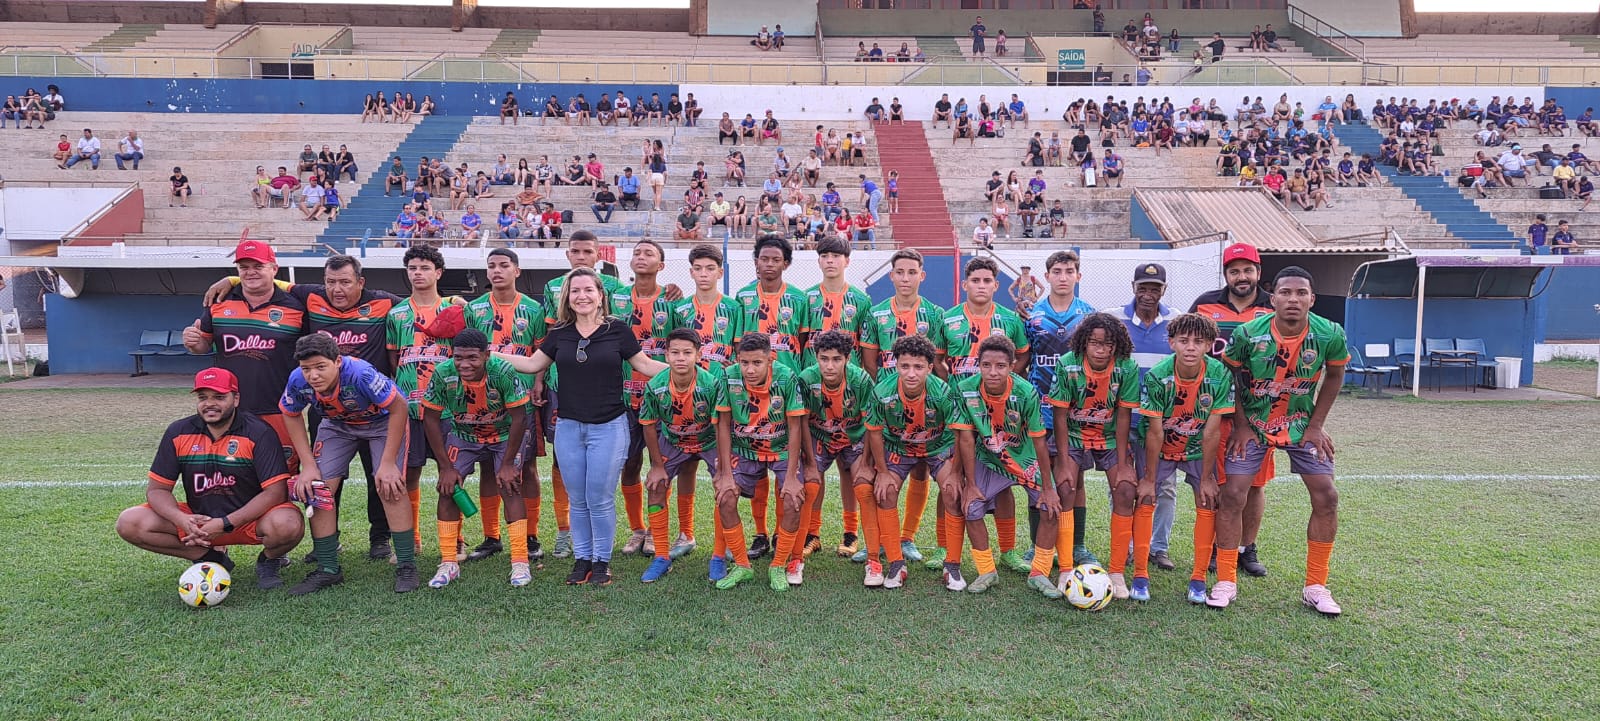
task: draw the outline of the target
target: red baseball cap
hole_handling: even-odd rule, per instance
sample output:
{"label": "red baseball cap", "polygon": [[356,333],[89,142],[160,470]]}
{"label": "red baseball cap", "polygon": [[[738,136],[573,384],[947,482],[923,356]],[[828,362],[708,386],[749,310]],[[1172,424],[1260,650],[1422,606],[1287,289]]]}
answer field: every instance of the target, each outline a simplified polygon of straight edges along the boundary
{"label": "red baseball cap", "polygon": [[228,370],[216,367],[212,367],[203,370],[196,374],[194,382],[193,390],[198,391],[204,389],[223,393],[238,392],[238,384],[236,376]]}
{"label": "red baseball cap", "polygon": [[1246,243],[1236,243],[1227,247],[1222,254],[1222,261],[1224,267],[1237,260],[1248,260],[1260,266],[1261,261],[1256,247]]}
{"label": "red baseball cap", "polygon": [[440,310],[431,323],[421,326],[424,333],[436,339],[451,339],[465,329],[466,325],[463,305],[452,304]]}
{"label": "red baseball cap", "polygon": [[233,254],[235,260],[253,260],[265,264],[276,264],[275,252],[269,244],[256,240],[248,239],[239,243]]}

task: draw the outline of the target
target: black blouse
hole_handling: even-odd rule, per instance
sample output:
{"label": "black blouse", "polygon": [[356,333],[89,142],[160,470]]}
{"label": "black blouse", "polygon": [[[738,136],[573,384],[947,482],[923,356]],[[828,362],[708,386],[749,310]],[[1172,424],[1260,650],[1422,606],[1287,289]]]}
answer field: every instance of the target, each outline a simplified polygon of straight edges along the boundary
{"label": "black blouse", "polygon": [[623,414],[626,408],[623,396],[623,383],[632,373],[628,360],[641,352],[641,346],[626,322],[612,317],[585,339],[573,324],[561,325],[551,329],[539,349],[554,360],[557,378],[557,417],[584,423],[606,423]]}

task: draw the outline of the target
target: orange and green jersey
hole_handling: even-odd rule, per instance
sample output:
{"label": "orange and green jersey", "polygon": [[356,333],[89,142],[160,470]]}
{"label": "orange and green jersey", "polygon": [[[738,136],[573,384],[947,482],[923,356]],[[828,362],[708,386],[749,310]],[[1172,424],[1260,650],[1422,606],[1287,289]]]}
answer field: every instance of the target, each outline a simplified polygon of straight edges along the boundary
{"label": "orange and green jersey", "polygon": [[785,366],[773,365],[766,384],[759,387],[747,385],[737,366],[727,369],[719,386],[717,412],[730,411],[733,423],[731,452],[741,457],[759,461],[776,461],[786,457],[788,450],[788,416],[805,416],[806,410],[794,373]]}
{"label": "orange and green jersey", "polygon": [[1135,437],[1142,443],[1149,423],[1161,423],[1164,438],[1160,458],[1173,461],[1199,460],[1203,458],[1202,435],[1205,425],[1212,416],[1232,413],[1235,407],[1232,375],[1220,360],[1205,356],[1203,371],[1192,378],[1179,377],[1173,355],[1169,355],[1146,372],[1143,382]]}
{"label": "orange and green jersey", "polygon": [[[872,307],[872,300],[864,291],[852,285],[837,293],[827,292],[820,283],[805,292],[811,312],[810,329],[814,334],[830,330],[838,330],[847,334],[855,345],[850,360],[859,363],[861,337]],[[812,348],[805,348],[802,367],[810,367],[816,362]]]}
{"label": "orange and green jersey", "polygon": [[785,284],[781,291],[769,294],[761,291],[758,280],[740,290],[734,297],[742,312],[739,333],[756,332],[768,334],[771,339],[775,362],[796,374],[801,370],[802,336],[811,331],[811,311],[806,294],[791,284]]}
{"label": "orange and green jersey", "polygon": [[[1046,400],[1050,405],[1068,409],[1067,448],[1075,450],[1115,450],[1119,408],[1138,409],[1140,400],[1139,367],[1131,358],[1120,359],[1101,371],[1094,371],[1076,352],[1068,352],[1056,362],[1054,384]],[[1058,436],[1058,449],[1063,447]]]}
{"label": "orange and green jersey", "polygon": [[689,297],[680,302],[674,312],[675,327],[691,328],[699,334],[702,340],[700,362],[701,368],[718,369],[733,362],[733,348],[738,338],[742,313],[739,304],[730,297],[719,295],[715,302],[703,305]]}
{"label": "orange and green jersey", "polygon": [[364,290],[354,306],[346,310],[338,310],[327,297],[325,287],[320,285],[297,284],[288,289],[290,293],[303,301],[307,310],[307,333],[323,332],[333,337],[344,355],[356,357],[367,362],[386,375],[392,374],[386,346],[387,336],[386,327],[388,312],[404,299],[384,291]]}
{"label": "orange and green jersey", "polygon": [[660,438],[687,453],[697,453],[715,448],[716,443],[717,403],[722,373],[721,369],[711,370],[697,368],[690,388],[680,389],[672,384],[670,369],[664,370],[651,379],[645,392],[639,414],[639,422],[643,425],[659,424]]}
{"label": "orange and green jersey", "polygon": [[944,314],[938,347],[946,351],[950,377],[955,378],[976,375],[978,371],[978,350],[983,340],[992,335],[1003,335],[1011,340],[1019,354],[1028,351],[1030,347],[1025,324],[1015,312],[1001,306],[991,304],[991,311],[985,315],[973,315],[967,303],[963,303],[950,309]]}
{"label": "orange and green jersey", "polygon": [[960,417],[951,424],[952,429],[972,431],[977,440],[976,460],[992,471],[1005,475],[1017,483],[1029,488],[1039,488],[1040,471],[1033,439],[1043,437],[1046,432],[1042,425],[1039,393],[1026,377],[1012,373],[1006,381],[1006,388],[997,396],[991,396],[984,390],[982,377],[978,375],[967,376],[956,382]]}
{"label": "orange and green jersey", "polygon": [[950,426],[960,419],[950,387],[945,381],[930,373],[926,378],[923,394],[914,400],[905,395],[899,375],[891,370],[882,373],[873,390],[874,401],[866,425],[868,431],[882,434],[885,453],[891,457],[922,458],[937,456],[949,451],[955,440]]}
{"label": "orange and green jersey", "polygon": [[[677,302],[667,300],[663,289],[658,285],[655,294],[648,296],[640,295],[635,286],[627,286],[609,294],[609,313],[627,323],[644,353],[650,358],[665,362],[665,339],[669,331],[675,327]],[[624,392],[628,399],[630,408],[637,412],[640,408],[647,387],[651,380],[651,376],[630,369],[628,378],[624,380]]]}
{"label": "orange and green jersey", "polygon": [[1245,386],[1239,389],[1239,408],[1263,444],[1275,447],[1295,446],[1301,443],[1315,406],[1315,388],[1326,366],[1341,366],[1349,362],[1349,356],[1344,329],[1340,325],[1314,314],[1308,314],[1307,326],[1298,337],[1284,338],[1272,322],[1275,315],[1265,316],[1241,325],[1235,332],[1222,359],[1231,368],[1242,373]]}
{"label": "orange and green jersey", "polygon": [[895,368],[896,363],[892,348],[896,340],[907,335],[920,335],[929,339],[937,349],[943,349],[944,309],[918,295],[916,306],[902,309],[896,303],[896,298],[892,297],[872,307],[861,329],[860,346],[879,351],[879,376]]}
{"label": "orange and green jersey", "polygon": [[[567,275],[563,273],[554,277],[545,284],[542,303],[544,307],[546,325],[553,325],[556,321],[556,315],[561,292]],[[607,297],[614,293],[622,290],[626,287],[624,283],[616,277],[604,274],[599,274],[602,284],[603,294]]]}
{"label": "orange and green jersey", "polygon": [[519,375],[507,361],[491,357],[486,364],[484,377],[476,382],[466,382],[460,375],[453,360],[446,360],[435,367],[421,405],[451,418],[453,433],[462,440],[484,444],[502,443],[509,440],[511,425],[510,409],[528,406],[529,398]]}
{"label": "orange and green jersey", "polygon": [[845,377],[837,389],[828,389],[817,365],[810,365],[800,373],[799,378],[812,437],[824,448],[834,453],[861,442],[866,430],[865,424],[873,401],[873,383],[871,377],[857,365],[847,363]]}
{"label": "orange and green jersey", "polygon": [[1236,329],[1243,324],[1269,314],[1273,313],[1269,294],[1258,288],[1252,303],[1242,311],[1236,310],[1230,301],[1230,291],[1227,287],[1202,294],[1192,304],[1189,312],[1197,313],[1210,318],[1217,324],[1219,333],[1210,355],[1220,360],[1227,345]]}
{"label": "orange and green jersey", "polygon": [[[487,293],[468,304],[465,312],[465,319],[468,327],[482,331],[489,339],[489,351],[530,357],[546,333],[547,329],[542,306],[528,296],[518,293],[514,302],[502,305],[494,301],[491,293]],[[532,388],[533,375],[520,374],[525,387]]]}
{"label": "orange and green jersey", "polygon": [[233,373],[239,381],[239,409],[262,415],[275,415],[279,413],[277,402],[295,365],[294,354],[296,342],[305,332],[306,314],[305,305],[296,297],[276,287],[267,301],[253,306],[245,298],[241,287],[234,287],[217,303],[209,307],[199,318],[201,330],[207,342],[215,348],[217,365]]}
{"label": "orange and green jersey", "polygon": [[420,419],[422,414],[420,405],[436,366],[450,358],[451,347],[449,339],[434,339],[420,329],[430,323],[448,303],[442,299],[432,307],[417,306],[414,298],[408,298],[390,310],[387,321],[387,350],[398,352],[398,361],[394,370],[396,383],[407,400],[409,416],[414,419]]}

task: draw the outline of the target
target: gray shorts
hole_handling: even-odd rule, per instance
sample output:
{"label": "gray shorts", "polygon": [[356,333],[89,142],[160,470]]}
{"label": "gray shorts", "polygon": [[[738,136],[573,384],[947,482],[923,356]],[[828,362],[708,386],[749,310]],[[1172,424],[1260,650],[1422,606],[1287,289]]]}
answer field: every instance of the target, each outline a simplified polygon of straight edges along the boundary
{"label": "gray shorts", "polygon": [[686,463],[697,459],[704,462],[709,473],[714,477],[717,471],[718,462],[715,450],[708,448],[693,453],[685,451],[664,438],[660,438],[660,444],[663,457],[663,465],[669,479],[676,478],[679,471]]}
{"label": "gray shorts", "polygon": [[470,475],[480,462],[491,462],[496,472],[507,463],[520,467],[521,453],[521,444],[508,442],[500,442],[488,444],[465,440],[452,433],[446,439],[447,452],[452,468],[464,478]]}
{"label": "gray shorts", "polygon": [[1108,450],[1070,449],[1068,452],[1070,457],[1084,473],[1093,470],[1109,472],[1116,465],[1116,451]]}
{"label": "gray shorts", "polygon": [[836,459],[842,461],[847,469],[853,469],[863,453],[863,441],[836,451],[829,451],[823,444],[813,441],[813,450],[817,461],[817,465],[821,472],[826,472],[833,464]]}
{"label": "gray shorts", "polygon": [[733,476],[741,496],[747,498],[753,498],[759,483],[767,476],[769,471],[781,483],[783,477],[788,471],[788,458],[772,461],[760,461],[735,455],[734,460]]}
{"label": "gray shorts", "polygon": [[[324,419],[318,427],[317,440],[313,447],[313,455],[323,479],[348,479],[351,462],[363,445],[367,445],[374,463],[380,463],[387,446],[387,420],[380,420],[364,425],[349,425],[339,421]],[[407,450],[403,447],[396,458],[406,458]],[[402,438],[400,442],[407,445],[407,439]],[[377,469],[369,469],[375,476]]]}
{"label": "gray shorts", "polygon": [[[421,468],[425,466],[427,461],[434,458],[425,433],[423,419],[414,418],[409,420],[407,449],[404,455],[406,468]],[[448,438],[451,434],[452,425],[450,421],[442,418],[440,431]]]}
{"label": "gray shorts", "polygon": [[1038,488],[1024,486],[1005,474],[999,473],[978,461],[974,475],[973,482],[982,498],[969,500],[964,509],[964,519],[968,521],[981,521],[986,515],[995,511],[996,497],[1007,488],[1014,486],[1021,486],[1027,491],[1029,507],[1037,507],[1040,493]]}
{"label": "gray shorts", "polygon": [[[1203,465],[1200,459],[1177,461],[1161,458],[1158,463],[1156,478],[1158,486],[1173,478],[1177,472],[1183,472],[1185,482],[1197,489],[1201,480]],[[1141,480],[1145,477],[1148,465],[1143,447],[1136,445],[1133,448],[1133,459],[1137,479]]]}
{"label": "gray shorts", "polygon": [[[1286,446],[1281,448],[1289,455],[1291,472],[1298,475],[1334,475],[1334,464],[1332,459],[1322,457],[1314,447],[1305,442],[1295,446]],[[1227,456],[1224,465],[1226,474],[1230,476],[1239,475],[1255,476],[1273,448],[1261,443],[1258,438],[1252,438],[1247,442],[1244,459],[1240,460]]]}
{"label": "gray shorts", "polygon": [[639,420],[637,411],[629,410],[625,411],[629,424],[629,441],[627,458],[632,459],[641,456],[645,448],[645,444],[642,425]]}
{"label": "gray shorts", "polygon": [[889,470],[903,480],[908,478],[914,469],[921,463],[926,463],[928,476],[931,479],[937,476],[940,470],[951,460],[952,452],[948,450],[940,454],[923,457],[909,457],[889,452],[886,464]]}

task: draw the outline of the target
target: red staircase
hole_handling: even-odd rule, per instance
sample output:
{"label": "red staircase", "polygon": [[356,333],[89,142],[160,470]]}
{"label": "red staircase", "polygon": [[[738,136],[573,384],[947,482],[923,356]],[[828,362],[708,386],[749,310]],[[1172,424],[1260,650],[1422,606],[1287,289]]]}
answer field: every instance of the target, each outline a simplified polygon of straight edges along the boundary
{"label": "red staircase", "polygon": [[884,177],[876,180],[881,185],[886,184],[889,170],[899,171],[900,211],[889,215],[893,238],[900,246],[938,254],[951,254],[955,247],[954,229],[922,123],[917,120],[901,124],[875,124],[873,128]]}

